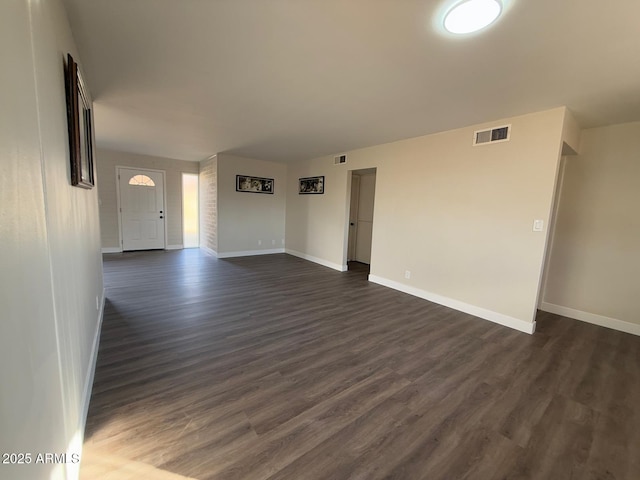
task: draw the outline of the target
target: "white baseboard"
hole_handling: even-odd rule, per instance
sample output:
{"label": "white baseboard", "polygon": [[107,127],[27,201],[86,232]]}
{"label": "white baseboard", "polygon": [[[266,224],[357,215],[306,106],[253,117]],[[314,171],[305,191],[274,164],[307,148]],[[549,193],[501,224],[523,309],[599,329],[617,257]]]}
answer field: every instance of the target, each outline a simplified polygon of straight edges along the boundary
{"label": "white baseboard", "polygon": [[285,253],[307,260],[341,272],[347,271],[348,268],[347,265],[342,265],[335,263],[297,251],[289,249],[285,249]]}
{"label": "white baseboard", "polygon": [[102,248],[101,250],[103,254],[117,253],[121,253],[123,252],[122,248],[116,247],[105,247],[107,248]]}
{"label": "white baseboard", "polygon": [[489,310],[430,292],[423,290],[381,277],[374,275],[369,275],[369,281],[381,285],[445,306],[460,311],[464,312],[501,325],[529,334],[533,334],[536,326],[536,322],[530,322]]}
{"label": "white baseboard", "polygon": [[218,252],[217,255],[218,258],[228,258],[249,256],[262,255],[276,254],[281,253],[285,253],[284,248],[278,248],[274,249],[254,250],[246,251],[224,252]]}
{"label": "white baseboard", "polygon": [[586,312],[571,308],[548,303],[543,301],[539,308],[546,312],[552,313],[593,324],[612,329],[640,336],[640,324],[633,323],[592,313]]}
{"label": "white baseboard", "polygon": [[182,249],[184,248],[182,244],[178,245],[167,245],[165,248],[165,250],[177,250]]}
{"label": "white baseboard", "polygon": [[212,257],[217,258],[218,256],[217,252],[209,247],[203,246],[198,247],[204,252],[209,255],[214,256]]}
{"label": "white baseboard", "polygon": [[106,290],[103,289],[97,325],[91,352],[90,363],[85,380],[82,402],[82,409],[81,426],[80,430],[84,436],[84,434],[93,384],[97,360],[102,322],[103,324]]}

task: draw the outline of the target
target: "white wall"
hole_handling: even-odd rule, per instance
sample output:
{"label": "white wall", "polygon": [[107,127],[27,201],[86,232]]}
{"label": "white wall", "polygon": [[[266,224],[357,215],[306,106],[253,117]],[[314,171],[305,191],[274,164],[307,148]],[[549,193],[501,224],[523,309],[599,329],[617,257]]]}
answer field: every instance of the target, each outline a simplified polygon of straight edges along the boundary
{"label": "white wall", "polygon": [[552,246],[542,309],[640,335],[640,282],[637,277],[640,270],[640,217],[637,212],[640,201],[640,122],[583,130],[579,155],[567,157],[554,238]]}
{"label": "white wall", "polygon": [[[561,147],[566,109],[561,108],[348,152],[348,164],[335,167],[332,155],[289,166],[286,231],[287,251],[341,269],[345,262],[348,215],[348,170],[377,167],[377,173],[371,268],[372,280],[526,331],[532,331],[546,243],[547,232],[532,232],[533,219],[542,219],[548,225]],[[473,130],[512,123],[510,142],[473,147]],[[313,196],[297,195],[297,178],[325,174],[325,194]],[[404,277],[406,269],[412,272],[410,280]]]}
{"label": "white wall", "polygon": [[[0,145],[2,159],[0,232],[2,244],[0,268],[0,302],[2,308],[0,327],[0,383],[2,390],[0,405],[0,452],[24,452],[79,453],[81,448],[82,433],[91,385],[103,299],[102,268],[100,250],[97,189],[87,190],[70,186],[70,176],[63,66],[67,51],[79,60],[63,7],[58,0],[36,2],[15,0],[0,3],[0,52],[5,66],[0,81],[1,110]],[[0,465],[0,478],[37,480],[42,479],[73,478],[78,465],[33,464],[26,466]]]}
{"label": "white wall", "polygon": [[[219,257],[255,254],[273,253],[284,249],[285,228],[286,176],[287,166],[282,164],[239,157],[219,152],[217,156],[218,176],[218,248],[217,252]],[[235,192],[237,174],[274,179],[274,194],[266,194]]]}
{"label": "white wall", "polygon": [[183,243],[182,224],[182,173],[199,173],[199,162],[185,161],[102,149],[98,149],[96,153],[98,161],[98,188],[100,196],[100,216],[102,240],[102,246],[105,251],[121,250],[118,221],[116,175],[116,166],[132,167],[142,169],[164,170],[166,187],[165,196],[167,231],[167,248],[181,248]]}
{"label": "white wall", "polygon": [[[287,173],[286,252],[341,271],[346,271],[346,250],[344,245],[348,240],[347,224],[349,211],[351,174],[349,170],[378,166],[374,160],[368,161],[363,158],[352,160],[351,156],[347,165],[335,166],[333,156],[314,159],[309,161],[290,164]],[[324,176],[324,195],[299,195],[299,178],[309,177]],[[358,151],[349,153],[356,156]]]}

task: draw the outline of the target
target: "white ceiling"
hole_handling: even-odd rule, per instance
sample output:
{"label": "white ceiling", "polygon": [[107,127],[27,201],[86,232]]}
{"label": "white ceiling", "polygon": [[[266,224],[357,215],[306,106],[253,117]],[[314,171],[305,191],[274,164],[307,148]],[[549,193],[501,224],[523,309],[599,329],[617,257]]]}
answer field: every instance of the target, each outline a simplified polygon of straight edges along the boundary
{"label": "white ceiling", "polygon": [[559,106],[567,104],[583,127],[640,120],[640,0],[503,0],[505,10],[499,22],[482,33],[459,39],[441,32],[441,13],[452,1],[420,0],[64,0],[94,102],[97,145],[105,148],[189,160],[200,160],[218,152],[276,161],[301,160]]}

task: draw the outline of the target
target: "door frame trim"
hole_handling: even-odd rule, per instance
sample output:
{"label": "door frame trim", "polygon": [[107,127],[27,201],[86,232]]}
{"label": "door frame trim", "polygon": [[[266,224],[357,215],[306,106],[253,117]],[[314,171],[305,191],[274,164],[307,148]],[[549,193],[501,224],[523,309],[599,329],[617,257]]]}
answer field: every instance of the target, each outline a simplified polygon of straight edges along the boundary
{"label": "door frame trim", "polygon": [[[356,223],[356,233],[359,229],[360,218],[360,206],[362,181],[364,177],[370,176],[374,177],[374,204],[373,209],[375,212],[375,188],[377,180],[377,169],[374,173],[356,174],[360,177],[359,182],[358,203]],[[359,262],[357,252],[358,252],[357,243],[357,233],[356,236],[356,243],[354,247],[354,260]],[[372,214],[372,218],[371,222],[372,226],[372,234],[373,232],[373,211]],[[370,248],[373,244],[373,237],[372,235],[371,243]],[[372,259],[369,257],[369,266]],[[363,223],[369,223],[368,221],[363,221]],[[371,251],[369,256],[371,258]],[[359,263],[365,263],[364,261]]]}
{"label": "door frame trim", "polygon": [[[357,239],[358,219],[357,221],[359,206],[359,202],[360,174],[354,174],[354,171],[350,171],[350,198],[348,218],[348,232],[347,255],[347,262],[356,260],[356,245]],[[351,222],[351,213],[352,215],[351,203],[353,194],[354,184],[354,176],[358,176],[358,198],[356,199],[355,214],[355,222],[353,232],[353,257],[351,254],[349,241],[350,243],[352,235]]]}
{"label": "door frame trim", "polygon": [[120,178],[119,180],[120,169],[128,169],[133,170],[148,171],[162,174],[163,182],[163,197],[164,225],[164,250],[167,250],[168,243],[167,216],[167,199],[166,176],[166,170],[162,170],[135,166],[115,165],[116,198],[116,203],[118,223],[120,253],[124,251],[123,246],[123,237],[122,218],[120,192]]}
{"label": "door frame trim", "polygon": [[[350,207],[352,183],[353,174],[365,170],[374,170],[370,173],[376,175],[376,187],[378,184],[378,173],[379,167],[377,166],[363,167],[350,169],[345,171],[347,188],[345,194],[344,226],[343,235],[343,254],[342,259],[345,270],[348,263],[348,247],[349,237]],[[376,222],[377,202],[374,201],[377,194],[377,188],[374,192],[374,198],[373,221],[374,229]],[[372,231],[372,253],[373,251],[373,246],[375,243],[375,231]],[[372,262],[370,265],[371,271],[373,271],[372,266]]]}

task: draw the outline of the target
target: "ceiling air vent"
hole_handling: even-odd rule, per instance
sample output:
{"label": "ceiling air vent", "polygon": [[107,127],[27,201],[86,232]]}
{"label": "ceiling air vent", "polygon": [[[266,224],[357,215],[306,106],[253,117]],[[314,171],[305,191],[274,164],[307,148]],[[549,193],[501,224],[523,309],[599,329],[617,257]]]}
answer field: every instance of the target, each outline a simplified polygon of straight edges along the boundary
{"label": "ceiling air vent", "polygon": [[347,156],[345,155],[339,155],[334,157],[334,164],[336,165],[345,164],[347,160]]}
{"label": "ceiling air vent", "polygon": [[474,134],[473,145],[479,145],[500,142],[508,141],[510,138],[510,133],[511,125],[504,126],[498,127],[490,129],[475,131]]}

